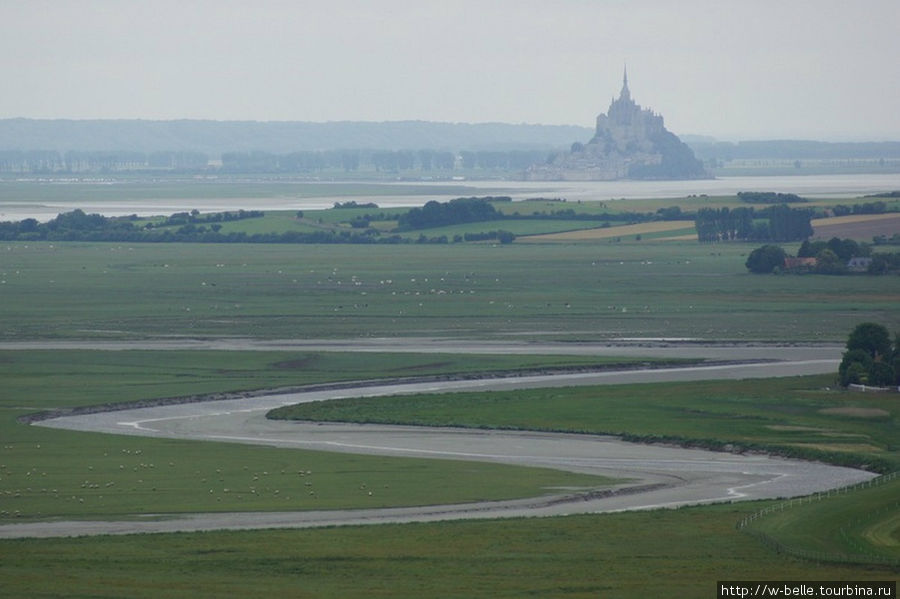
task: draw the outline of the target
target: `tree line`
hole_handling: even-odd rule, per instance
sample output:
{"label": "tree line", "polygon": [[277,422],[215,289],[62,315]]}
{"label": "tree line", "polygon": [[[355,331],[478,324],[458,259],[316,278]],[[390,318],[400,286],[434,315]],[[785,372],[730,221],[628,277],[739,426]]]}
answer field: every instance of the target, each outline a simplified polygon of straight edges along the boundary
{"label": "tree line", "polygon": [[764,192],[750,192],[742,191],[737,193],[737,197],[741,202],[760,204],[776,204],[803,203],[809,201],[797,195],[792,193]]}
{"label": "tree line", "polygon": [[330,171],[356,172],[361,171],[396,173],[404,171],[430,172],[434,171],[485,170],[523,171],[533,164],[543,162],[547,156],[547,150],[513,150],[451,151],[425,148],[417,150],[363,150],[349,149],[276,153],[260,151],[222,153],[218,165],[210,155],[198,152],[75,151],[61,153],[56,151],[24,151],[14,150],[0,151],[0,173],[31,173],[38,174],[96,172],[124,172],[154,170],[183,171],[205,171],[214,167],[224,172],[245,173],[314,173]]}
{"label": "tree line", "polygon": [[0,241],[84,241],[89,242],[212,243],[369,244],[445,243],[466,241],[495,240],[508,244],[515,239],[515,234],[502,230],[454,236],[452,240],[445,235],[433,236],[420,235],[416,238],[405,237],[398,234],[384,235],[375,229],[355,230],[324,230],[308,232],[292,231],[274,233],[221,232],[223,221],[264,216],[262,211],[241,211],[226,218],[225,213],[202,215],[195,212],[174,214],[161,223],[136,224],[137,217],[108,217],[98,214],[88,214],[78,209],[63,213],[43,224],[32,218],[16,221],[0,222]]}
{"label": "tree line", "polygon": [[[829,240],[804,241],[798,250],[796,258],[805,259],[792,267],[789,263],[792,257],[780,246],[773,244],[767,244],[753,250],[749,255],[745,265],[747,269],[756,274],[764,274],[776,272],[810,273],[832,275],[843,275],[863,272],[870,275],[880,275],[900,273],[900,252],[874,252],[869,244],[858,242],[852,239],[842,239],[834,237]],[[865,258],[864,266],[854,270],[847,265],[853,258]]]}
{"label": "tree line", "polygon": [[839,366],[838,374],[841,385],[860,384],[876,386],[889,386],[900,385],[900,334],[896,335],[892,344],[887,328],[871,321],[856,326],[849,336],[846,345],[846,351]]}
{"label": "tree line", "polygon": [[55,151],[30,151],[6,150],[0,152],[0,173],[37,173],[112,172],[150,170],[191,171],[206,169],[209,163],[209,157],[205,154],[197,152],[171,151],[144,152],[128,151],[70,151],[62,153]]}
{"label": "tree line", "polygon": [[493,150],[452,152],[446,150],[421,149],[417,150],[351,150],[305,151],[282,154],[263,152],[231,152],[222,155],[222,170],[236,172],[314,172],[331,170],[388,172],[415,171],[428,172],[432,171],[475,170],[524,170],[533,164],[546,160],[547,151],[541,150]]}
{"label": "tree line", "polygon": [[810,237],[813,233],[811,222],[815,212],[808,208],[792,208],[784,204],[778,204],[758,210],[752,207],[727,208],[700,208],[695,218],[695,226],[700,243],[708,243],[724,241],[774,241],[778,242],[797,241]]}
{"label": "tree line", "polygon": [[832,216],[844,216],[854,214],[882,214],[887,212],[887,204],[882,200],[871,202],[865,202],[851,206],[839,204],[831,208]]}
{"label": "tree line", "polygon": [[697,141],[689,144],[698,158],[702,160],[716,159],[720,160],[747,159],[848,159],[852,158],[861,159],[900,159],[900,142],[828,142],[793,140],[773,140],[765,141],[715,142]]}
{"label": "tree line", "polygon": [[[412,230],[475,222],[482,222],[501,219],[503,215],[495,208],[491,202],[494,198],[489,197],[483,198],[470,197],[453,199],[447,202],[430,201],[420,208],[413,208],[398,217],[398,230]],[[512,198],[503,198],[508,201]]]}

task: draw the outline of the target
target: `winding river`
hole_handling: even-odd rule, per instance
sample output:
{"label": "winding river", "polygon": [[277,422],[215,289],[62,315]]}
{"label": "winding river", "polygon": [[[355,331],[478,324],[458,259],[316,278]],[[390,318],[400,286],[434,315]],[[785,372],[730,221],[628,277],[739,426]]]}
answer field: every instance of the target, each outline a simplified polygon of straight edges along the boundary
{"label": "winding river", "polygon": [[[875,475],[864,471],[755,454],[733,454],[655,445],[630,444],[608,436],[345,424],[319,424],[266,420],[265,412],[282,405],[347,397],[375,397],[395,394],[468,390],[504,390],[540,387],[765,377],[835,372],[841,352],[838,346],[736,346],[633,340],[613,345],[594,345],[454,342],[431,340],[381,340],[342,342],[220,340],[215,342],[184,341],[165,341],[168,346],[229,349],[283,349],[334,350],[351,347],[357,351],[423,351],[565,353],[715,358],[718,365],[449,381],[385,384],[267,395],[259,397],[162,406],[64,417],[38,422],[40,426],[95,432],[220,441],[356,453],[484,461],[554,468],[630,479],[606,492],[572,492],[523,500],[404,508],[324,511],[191,514],[164,520],[41,522],[0,526],[0,538],[294,527],[570,514],[645,509],[725,501],[799,496],[867,480]],[[154,348],[154,343],[108,345],[103,349]],[[98,344],[80,344],[97,349]]]}

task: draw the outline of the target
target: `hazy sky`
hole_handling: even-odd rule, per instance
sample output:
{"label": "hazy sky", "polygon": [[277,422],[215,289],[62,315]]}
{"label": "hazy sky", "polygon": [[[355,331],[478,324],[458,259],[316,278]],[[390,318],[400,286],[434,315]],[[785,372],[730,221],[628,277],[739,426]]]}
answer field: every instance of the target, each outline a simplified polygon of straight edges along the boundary
{"label": "hazy sky", "polygon": [[320,0],[0,0],[0,117],[344,121],[416,120],[590,125],[620,90],[623,65],[627,63],[631,93],[637,102],[662,114],[670,131],[730,139],[797,138],[840,140],[900,140],[900,0]]}

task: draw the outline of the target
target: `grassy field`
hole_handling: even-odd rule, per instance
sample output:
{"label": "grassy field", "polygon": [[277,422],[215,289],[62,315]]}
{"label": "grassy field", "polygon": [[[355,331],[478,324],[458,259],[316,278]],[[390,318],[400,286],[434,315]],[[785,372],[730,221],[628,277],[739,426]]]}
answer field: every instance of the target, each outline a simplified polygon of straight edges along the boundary
{"label": "grassy field", "polygon": [[[655,213],[661,209],[677,206],[684,212],[695,212],[702,208],[732,208],[752,206],[759,209],[764,206],[749,204],[742,201],[735,195],[710,196],[706,195],[692,195],[687,197],[677,198],[609,199],[602,201],[574,201],[564,202],[541,200],[530,200],[494,204],[498,210],[507,214],[518,212],[522,214],[530,214],[534,212],[548,212],[572,209],[577,213],[600,214]],[[839,204],[850,205],[874,201],[873,198],[860,198],[835,197],[831,198],[814,198],[797,206],[816,208],[829,208]],[[900,200],[893,198],[882,198],[889,210],[900,210]]]}
{"label": "grassy field", "polygon": [[863,484],[854,489],[814,495],[803,500],[796,500],[770,506],[753,517],[741,521],[742,529],[756,536],[773,548],[799,556],[817,560],[866,563],[884,561],[900,568],[900,479],[895,474],[884,478],[887,482],[880,484],[881,480]]}
{"label": "grassy field", "polygon": [[83,433],[27,426],[16,421],[17,417],[43,410],[161,398],[349,380],[526,369],[536,367],[604,365],[611,361],[559,356],[454,356],[450,355],[309,353],[174,351],[4,351],[0,353],[0,377],[4,382],[0,403],[0,523],[20,519],[130,517],[137,514],[205,511],[326,509],[428,504],[541,495],[547,488],[565,486],[591,487],[606,484],[605,479],[555,471],[449,461],[405,460],[259,447]]}
{"label": "grassy field", "polygon": [[689,599],[715,597],[717,580],[894,580],[897,571],[882,567],[862,568],[800,561],[771,552],[756,539],[735,529],[735,523],[759,505],[738,504],[650,512],[503,521],[397,525],[290,531],[230,532],[92,538],[0,541],[0,577],[9,596],[48,597],[70,595],[97,597],[244,597],[248,596],[438,598],[505,597],[563,597],[572,599],[670,597]]}
{"label": "grassy field", "polygon": [[[421,235],[431,238],[446,236],[451,242],[456,235],[485,233],[502,229],[533,242],[593,241],[642,235],[647,238],[669,238],[655,233],[669,231],[684,234],[695,232],[693,219],[657,221],[629,224],[629,218],[643,218],[660,210],[677,206],[689,214],[703,208],[735,208],[749,206],[736,196],[703,196],[669,199],[621,200],[574,202],[539,199],[493,202],[494,209],[507,216],[526,216],[530,218],[466,223],[412,231],[397,231],[397,218],[408,208],[352,208],[303,210],[303,218],[297,218],[297,211],[267,211],[263,217],[225,223],[221,231],[226,234],[237,232],[249,234],[322,231],[359,232],[350,225],[353,219],[368,216],[378,217],[368,225],[383,235],[399,235],[413,240]],[[830,228],[838,234],[846,230],[852,238],[869,242],[873,236],[894,230],[889,222],[896,214],[880,214],[818,219],[813,225],[827,233]],[[802,205],[820,211],[842,204],[872,201],[871,198],[832,198],[812,200]],[[595,220],[554,218],[540,218],[539,215],[569,210],[580,215],[613,215],[617,220]],[[394,191],[411,195],[428,189],[421,186],[388,186],[381,193],[388,194]],[[900,210],[900,200],[884,198],[889,210]],[[323,193],[330,190],[320,184],[310,189]],[[370,190],[364,185],[357,184],[360,194]],[[857,223],[853,228],[846,228],[847,218]],[[367,196],[363,204],[379,197]],[[438,193],[454,189],[438,187]],[[335,192],[342,189],[341,185],[333,184]],[[344,190],[351,192],[356,188],[352,185]],[[176,224],[169,228],[174,232],[179,228]],[[253,187],[249,193],[261,193]]]}
{"label": "grassy field", "polygon": [[[44,243],[0,244],[0,339],[191,337],[324,338],[423,336],[566,340],[672,336],[728,340],[843,341],[856,323],[871,320],[900,331],[898,277],[751,276],[743,266],[752,245],[653,241],[648,233],[614,242],[423,245],[399,247]],[[0,596],[116,596],[505,597],[713,597],[716,579],[848,580],[896,578],[897,569],[813,563],[776,554],[752,536],[734,529],[737,522],[769,503],[751,503],[676,510],[543,519],[279,531],[0,541]],[[59,431],[19,424],[16,417],[44,409],[335,380],[576,364],[577,358],[279,353],[0,351],[0,521],[53,518],[132,517],[135,513],[380,506],[536,495],[555,485],[596,486],[608,481],[552,471],[449,462],[405,460]],[[899,463],[896,399],[829,391],[830,376],[747,383],[707,383],[500,395],[421,397],[416,405],[387,404],[378,417],[435,419],[471,425],[621,432],[640,438],[666,438],[716,447],[731,443],[890,469]],[[235,187],[222,182],[149,184],[137,181],[128,185],[30,186],[27,198],[19,188],[0,186],[0,199],[114,202],[126,198],[356,197],[380,193],[361,184],[296,184],[277,180]],[[864,538],[885,555],[896,538],[896,511],[879,512],[883,497],[850,497],[848,511],[790,512],[790,522],[770,521],[766,535],[804,548],[823,542],[845,551]],[[350,212],[325,216],[278,213],[226,225],[257,228],[337,226]],[[690,198],[585,204],[585,209],[654,211],[667,206],[733,205],[733,198]],[[851,544],[842,547],[833,524],[878,513],[850,531]],[[426,193],[411,186],[376,186],[385,194]],[[446,191],[461,196],[499,194],[461,186]],[[349,402],[343,411],[369,409]]]}
{"label": "grassy field", "polygon": [[[92,538],[0,541],[0,576],[7,596],[230,596],[391,597],[552,596],[565,597],[675,595],[681,597],[710,597],[717,579],[886,580],[897,573],[883,566],[822,565],[777,555],[752,536],[735,530],[736,523],[768,502],[640,513],[523,520],[353,527],[316,530],[201,533]],[[13,417],[36,409],[170,395],[182,389],[206,392],[361,376],[392,365],[389,374],[468,369],[445,363],[458,357],[274,353],[3,351],[4,387],[0,458],[0,505],[7,521],[41,517],[125,517],[142,512],[164,513],[188,510],[253,510],[352,507],[538,493],[547,485],[597,485],[603,481],[556,472],[441,461],[383,459],[275,449],[77,433],[15,424]],[[821,391],[822,377],[744,384],[736,391],[717,383],[692,383],[664,395],[654,386],[612,389],[612,397],[544,399],[543,415],[533,413],[542,401],[534,396],[497,404],[493,412],[540,418],[553,427],[583,428],[604,413],[621,420],[619,427],[663,434],[709,436],[709,430],[732,431],[736,440],[789,438],[852,441],[862,453],[867,445],[895,455],[896,402],[885,405],[884,398]],[[792,525],[768,532],[780,541],[806,545],[801,511],[792,511]],[[857,418],[822,410],[844,407],[889,411],[891,417]],[[478,357],[479,366],[514,367],[521,358]],[[471,408],[474,420],[490,423],[489,411]],[[874,501],[850,498],[852,506],[869,511]],[[881,533],[870,518],[859,534]],[[522,366],[548,359],[528,356]]]}
{"label": "grassy field", "polygon": [[[821,565],[776,554],[751,535],[735,530],[736,523],[772,501],[662,511],[539,519],[336,528],[318,530],[233,532],[0,541],[0,577],[9,596],[206,596],[415,597],[528,596],[581,597],[712,596],[717,579],[886,580],[897,572],[884,566]],[[182,388],[202,392],[273,385],[364,375],[392,363],[396,372],[466,369],[443,364],[448,356],[354,356],[283,353],[4,351],[0,465],[0,505],[8,518],[119,516],[142,511],[269,509],[385,504],[410,497],[485,497],[487,492],[538,493],[569,475],[545,471],[496,469],[479,464],[377,458],[58,431],[14,423],[14,417],[37,409],[172,395]],[[425,412],[465,410],[472,423],[582,430],[595,426],[647,435],[814,446],[839,443],[845,452],[896,462],[897,404],[892,398],[824,391],[828,376],[745,383],[698,383],[593,389],[593,395],[569,396],[575,389],[553,390],[554,397],[501,394],[503,401],[466,403],[465,397],[417,398]],[[593,486],[603,481],[585,479],[568,483]],[[46,372],[59,371],[59,378],[45,380]],[[872,501],[855,504],[867,510]]]}
{"label": "grassy field", "polygon": [[857,239],[870,242],[874,236],[883,235],[888,237],[900,232],[900,214],[882,214],[880,215],[854,215],[842,217],[836,217],[825,219],[817,219],[812,221],[816,238],[829,239],[833,237]]}
{"label": "grassy field", "polygon": [[602,227],[557,233],[535,235],[524,240],[530,242],[542,242],[592,241],[605,240],[613,238],[633,238],[638,239],[658,237],[662,234],[668,236],[686,234],[695,230],[693,221],[655,221],[651,222],[629,225],[623,225],[606,228]]}
{"label": "grassy field", "polygon": [[317,402],[281,408],[270,413],[270,417],[309,420],[421,424],[425,425],[524,429],[624,435],[628,438],[682,442],[719,449],[729,445],[858,466],[878,467],[884,472],[900,468],[900,398],[896,394],[878,395],[833,390],[834,375],[752,380],[539,389],[509,392],[455,393]]}
{"label": "grassy field", "polygon": [[[900,471],[900,398],[896,394],[876,395],[832,390],[832,375],[745,381],[726,381],[567,388],[509,392],[459,393],[320,402],[278,408],[269,417],[308,420],[363,422],[618,434],[639,441],[672,442],[714,449],[754,450],[888,472]],[[900,518],[900,478],[882,487],[868,488],[768,515],[747,528],[771,544],[802,555],[865,563],[873,559],[891,559],[900,564],[900,544],[896,543]]]}
{"label": "grassy field", "polygon": [[250,336],[260,338],[326,338],[419,336],[583,340],[600,340],[619,337],[693,337],[727,340],[841,341],[858,322],[875,321],[900,331],[900,277],[758,276],[747,273],[744,263],[752,245],[724,244],[713,247],[687,242],[630,241],[621,243],[492,246],[488,244],[401,246],[195,244],[11,243],[0,245],[0,288],[5,302],[0,317],[0,339],[178,336]]}

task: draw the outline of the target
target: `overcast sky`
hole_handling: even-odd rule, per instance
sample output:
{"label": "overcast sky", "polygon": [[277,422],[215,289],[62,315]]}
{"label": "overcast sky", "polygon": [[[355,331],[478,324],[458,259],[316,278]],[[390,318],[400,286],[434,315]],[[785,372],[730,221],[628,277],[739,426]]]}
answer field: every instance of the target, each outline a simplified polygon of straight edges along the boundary
{"label": "overcast sky", "polygon": [[413,120],[591,125],[620,89],[623,65],[627,63],[631,93],[636,102],[665,116],[667,128],[679,134],[704,134],[726,139],[900,140],[900,0],[371,0],[0,0],[0,118],[103,118],[337,121]]}

